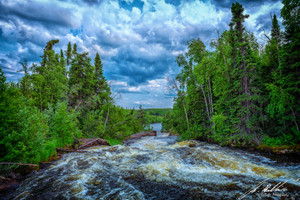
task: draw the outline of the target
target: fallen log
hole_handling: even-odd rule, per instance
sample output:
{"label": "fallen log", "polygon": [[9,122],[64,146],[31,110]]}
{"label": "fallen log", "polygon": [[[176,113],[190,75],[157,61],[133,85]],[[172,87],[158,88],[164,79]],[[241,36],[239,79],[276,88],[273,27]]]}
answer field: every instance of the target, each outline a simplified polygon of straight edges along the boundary
{"label": "fallen log", "polygon": [[36,164],[32,164],[20,163],[6,162],[0,162],[0,165],[14,165],[27,166],[31,166],[38,167],[38,165]]}
{"label": "fallen log", "polygon": [[88,151],[76,150],[72,150],[60,148],[56,148],[56,151],[59,152],[63,152],[68,153],[72,152],[83,153],[88,153]]}

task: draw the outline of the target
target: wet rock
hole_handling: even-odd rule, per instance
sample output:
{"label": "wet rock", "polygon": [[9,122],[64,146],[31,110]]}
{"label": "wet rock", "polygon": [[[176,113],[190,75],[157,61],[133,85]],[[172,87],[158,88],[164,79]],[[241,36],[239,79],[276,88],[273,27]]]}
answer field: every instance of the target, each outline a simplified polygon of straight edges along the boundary
{"label": "wet rock", "polygon": [[196,144],[195,143],[191,143],[187,145],[190,147],[196,147]]}
{"label": "wet rock", "polygon": [[190,140],[186,141],[178,142],[174,145],[183,146],[196,147],[197,145],[198,144],[194,141]]}
{"label": "wet rock", "polygon": [[151,131],[153,132],[142,132],[134,134],[130,136],[130,139],[140,139],[141,137],[148,136],[156,136],[156,131]]}
{"label": "wet rock", "polygon": [[110,146],[110,145],[106,140],[98,138],[82,138],[80,139],[81,145],[77,148],[80,149],[84,149],[89,147],[96,146],[105,145]]}
{"label": "wet rock", "polygon": [[44,169],[51,165],[51,162],[40,162],[39,165],[39,169]]}
{"label": "wet rock", "polygon": [[11,193],[16,190],[19,185],[19,183],[16,179],[10,178],[0,177],[0,196],[5,196]]}

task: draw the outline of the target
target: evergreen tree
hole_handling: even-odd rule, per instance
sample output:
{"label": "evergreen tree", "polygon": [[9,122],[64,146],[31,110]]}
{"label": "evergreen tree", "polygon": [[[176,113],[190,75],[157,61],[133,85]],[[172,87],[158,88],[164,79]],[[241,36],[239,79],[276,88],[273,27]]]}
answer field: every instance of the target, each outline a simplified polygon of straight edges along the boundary
{"label": "evergreen tree", "polygon": [[81,54],[76,53],[73,58],[71,62],[71,65],[69,73],[70,74],[69,81],[70,92],[69,95],[70,105],[74,108],[78,108],[76,107],[80,105],[82,106],[86,106],[86,104],[91,97],[95,94],[94,87],[95,89],[94,78],[94,67],[90,64],[91,58],[87,57],[88,53],[85,53]]}
{"label": "evergreen tree", "polygon": [[77,53],[77,45],[78,44],[74,43],[72,53],[72,55],[76,55]]}
{"label": "evergreen tree", "polygon": [[[299,113],[300,107],[296,100],[300,96],[299,83],[300,50],[300,31],[299,22],[300,24],[299,9],[300,5],[298,1],[290,0],[283,0],[283,7],[281,11],[281,15],[283,19],[283,24],[285,27],[283,44],[279,45],[279,53],[277,67],[272,74],[274,78],[272,83],[267,84],[267,88],[269,92],[270,102],[267,107],[267,111],[272,119],[275,123],[276,121],[274,133],[269,136],[277,136],[279,141],[283,140],[282,137],[287,138],[285,141],[298,143],[300,137],[299,126]],[[277,42],[276,34],[279,31],[272,31],[272,35],[273,43]]]}
{"label": "evergreen tree", "polygon": [[59,65],[65,76],[67,77],[67,73],[68,69],[67,70],[66,60],[64,56],[63,50],[61,50],[60,54]]}
{"label": "evergreen tree", "polygon": [[94,59],[95,71],[95,90],[96,94],[98,94],[103,91],[102,90],[104,87],[104,83],[105,85],[106,81],[103,75],[103,67],[102,62],[98,53],[96,53],[95,60]]}
{"label": "evergreen tree", "polygon": [[0,92],[2,93],[5,89],[6,88],[5,86],[6,84],[5,85],[6,80],[6,76],[5,78],[4,73],[2,70],[2,67],[0,67]]}
{"label": "evergreen tree", "polygon": [[70,60],[72,56],[72,47],[70,41],[68,44],[66,53],[67,65],[68,67],[70,64]]}
{"label": "evergreen tree", "polygon": [[24,72],[24,77],[20,80],[20,84],[21,90],[23,94],[23,95],[28,97],[31,96],[31,80],[29,72],[28,64],[26,59],[24,59],[24,62],[20,62],[20,65],[21,63],[23,69],[17,72],[25,71]]}
{"label": "evergreen tree", "polygon": [[254,82],[256,78],[256,66],[257,64],[253,55],[253,51],[247,40],[247,34],[243,25],[244,20],[250,16],[248,15],[243,15],[244,9],[241,4],[237,3],[233,3],[231,8],[232,16],[231,25],[233,33],[232,34],[234,43],[232,47],[236,53],[236,56],[232,59],[234,60],[233,65],[234,71],[232,72],[235,84],[235,88],[237,109],[237,114],[239,117],[239,121],[236,125],[240,128],[238,128],[243,137],[244,133],[249,135],[255,132],[256,126],[255,128],[256,122],[255,115],[258,109],[255,105],[255,101],[257,98],[257,90],[254,86]]}
{"label": "evergreen tree", "polygon": [[275,40],[278,45],[280,45],[281,39],[281,35],[280,28],[277,18],[278,17],[274,14],[272,18],[272,22],[271,35],[272,39]]}
{"label": "evergreen tree", "polygon": [[94,75],[95,80],[94,85],[95,83],[95,93],[100,99],[100,105],[102,105],[110,101],[111,101],[110,95],[111,93],[110,89],[106,80],[103,73],[103,67],[102,62],[98,53],[97,52],[94,60],[95,72],[95,77]]}
{"label": "evergreen tree", "polygon": [[[67,83],[65,62],[62,54],[56,54],[53,49],[53,45],[59,42],[59,40],[53,40],[48,42],[43,52],[42,61],[40,66],[33,64],[32,68],[31,82],[32,80],[33,90],[32,97],[34,100],[36,105],[39,105],[41,111],[46,108],[48,103],[52,103],[56,104],[60,100],[66,95]],[[25,76],[23,80],[27,77]]]}

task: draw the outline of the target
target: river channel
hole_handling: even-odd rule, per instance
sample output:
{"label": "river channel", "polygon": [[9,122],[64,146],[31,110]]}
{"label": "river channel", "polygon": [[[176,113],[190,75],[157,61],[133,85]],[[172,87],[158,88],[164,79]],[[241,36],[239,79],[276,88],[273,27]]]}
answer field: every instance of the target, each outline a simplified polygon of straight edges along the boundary
{"label": "river channel", "polygon": [[164,199],[298,199],[300,195],[300,163],[280,162],[257,153],[233,149],[197,141],[190,141],[176,142],[177,137],[160,132],[160,124],[155,124],[153,128],[159,131],[157,136],[144,137],[125,145],[95,147],[87,149],[88,153],[74,153],[64,154],[62,158],[54,162],[47,169],[39,171],[29,176],[12,195],[10,199],[29,199],[48,200],[55,199],[59,200],[70,199],[151,199],[155,200]]}

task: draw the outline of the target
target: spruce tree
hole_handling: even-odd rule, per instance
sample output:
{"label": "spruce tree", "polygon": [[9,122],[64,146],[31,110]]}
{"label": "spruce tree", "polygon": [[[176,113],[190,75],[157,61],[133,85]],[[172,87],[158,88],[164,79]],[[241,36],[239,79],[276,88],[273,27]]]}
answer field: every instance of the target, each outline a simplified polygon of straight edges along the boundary
{"label": "spruce tree", "polygon": [[281,37],[280,26],[279,26],[276,14],[274,14],[272,18],[272,22],[271,35],[272,39],[276,41],[279,46],[281,39]]}
{"label": "spruce tree", "polygon": [[101,59],[99,54],[97,52],[94,60],[95,72],[95,77],[94,75],[95,80],[94,85],[95,83],[95,93],[100,99],[100,105],[102,105],[111,101],[110,93],[111,95],[110,89],[108,85],[107,81],[104,76],[103,71],[103,67]]}
{"label": "spruce tree", "polygon": [[[267,110],[271,118],[277,120],[276,132],[275,137],[284,134],[284,138],[290,138],[291,141],[295,142],[299,142],[299,117],[300,107],[296,100],[300,95],[300,83],[299,79],[300,75],[299,69],[300,65],[300,27],[299,25],[300,21],[299,10],[300,6],[299,1],[291,0],[283,0],[283,7],[281,11],[281,15],[283,19],[283,24],[285,28],[283,43],[281,47],[280,46],[278,68],[273,71],[274,82],[269,84],[267,88],[269,90],[270,100]],[[276,33],[271,36],[276,38]]]}
{"label": "spruce tree", "polygon": [[6,81],[6,77],[4,75],[4,71],[3,73],[2,68],[0,65],[0,95],[2,95],[6,88],[6,82],[5,84]]}
{"label": "spruce tree", "polygon": [[[65,64],[64,59],[62,54],[57,54],[53,49],[54,45],[60,41],[58,40],[52,40],[47,43],[42,56],[42,61],[39,67],[36,63],[31,67],[32,71],[31,79],[34,93],[32,95],[33,100],[34,98],[35,104],[39,106],[40,110],[44,110],[47,106],[49,102],[55,104],[65,96],[67,87],[67,79],[65,75],[66,73]],[[23,79],[27,78],[25,76]]]}
{"label": "spruce tree", "polygon": [[70,61],[72,54],[72,47],[70,41],[68,44],[66,53],[67,65],[68,67],[70,65]]}
{"label": "spruce tree", "polygon": [[78,44],[74,43],[72,53],[73,57],[76,53],[77,55],[77,45]]}
{"label": "spruce tree", "polygon": [[103,75],[103,67],[102,62],[98,53],[96,53],[95,60],[94,59],[95,71],[95,90],[96,94],[99,94],[102,90],[106,81]]}

